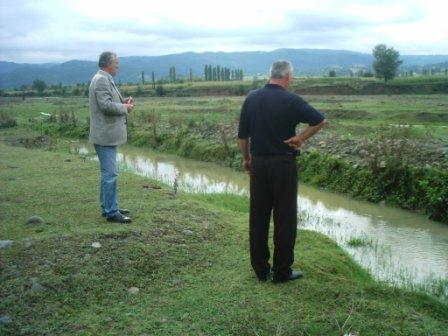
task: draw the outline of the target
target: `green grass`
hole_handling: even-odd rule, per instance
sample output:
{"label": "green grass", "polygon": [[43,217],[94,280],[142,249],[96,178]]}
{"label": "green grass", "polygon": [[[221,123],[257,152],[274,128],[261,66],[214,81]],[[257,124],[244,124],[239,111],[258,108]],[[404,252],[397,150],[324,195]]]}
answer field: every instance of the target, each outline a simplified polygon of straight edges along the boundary
{"label": "green grass", "polygon": [[347,245],[353,247],[359,247],[372,246],[372,242],[364,238],[352,237],[347,241]]}
{"label": "green grass", "polygon": [[[358,95],[379,94],[425,94],[448,93],[448,78],[442,74],[428,76],[398,77],[386,83],[381,79],[356,77],[321,77],[317,76],[295,77],[291,85],[291,89],[314,94],[337,94],[341,95],[354,94]],[[248,91],[262,86],[267,80],[267,76],[262,76],[257,79],[251,77],[241,81],[195,81],[181,80],[175,83],[162,83],[165,95],[177,97],[210,96],[216,95],[221,96],[245,96]],[[118,84],[123,95],[146,96],[158,96],[157,91],[153,88],[152,83],[136,83],[132,84]],[[63,93],[60,88],[56,89],[47,89],[43,94],[47,96],[83,96],[89,91],[85,83],[80,86],[63,86]],[[24,91],[17,89],[7,89],[2,93],[6,96],[21,98],[23,95],[34,96],[39,96],[35,90],[29,88]]]}
{"label": "green grass", "polygon": [[[442,95],[346,96],[327,95],[323,96],[306,96],[310,103],[325,112],[328,124],[322,132],[308,141],[304,151],[317,150],[318,154],[334,156],[343,163],[356,167],[370,164],[366,156],[359,153],[368,151],[382,162],[394,161],[394,157],[387,157],[383,148],[367,145],[372,141],[391,149],[393,141],[406,141],[405,151],[393,151],[403,163],[403,167],[433,168],[443,171],[448,165],[445,152],[448,139],[448,95]],[[241,170],[241,156],[236,144],[237,125],[243,97],[174,97],[152,98],[136,98],[136,107],[128,119],[128,140],[133,145],[151,147],[156,150],[205,161],[212,161]],[[20,127],[31,128],[36,131],[56,136],[67,136],[73,138],[86,138],[89,131],[87,121],[89,115],[87,98],[36,98],[23,101],[19,99],[0,99],[0,117],[8,124],[16,119]],[[444,203],[443,192],[445,181],[435,177],[428,185],[442,187],[433,195],[426,191],[430,201],[419,202],[422,198],[414,192],[422,187],[416,179],[410,193],[400,193],[389,203],[408,209],[424,210],[433,219],[440,220],[447,217],[439,214],[440,205],[430,205]],[[336,192],[347,192],[356,197],[376,202],[389,197],[390,193],[382,193],[382,186],[372,185],[372,190],[377,192],[362,191],[354,194],[349,183],[345,188],[335,179]],[[306,182],[323,188],[321,178],[326,172],[313,170],[310,178]],[[72,114],[77,118],[76,125],[70,124]],[[60,122],[64,114],[70,123]],[[53,118],[45,116],[41,112],[53,114]],[[339,175],[347,178],[347,169]],[[326,147],[319,146],[322,141]]]}
{"label": "green grass", "polygon": [[[182,194],[174,198],[170,195],[171,187],[163,185],[161,190],[144,190],[147,179],[123,172],[119,179],[121,206],[131,208],[134,221],[129,225],[108,224],[100,215],[97,202],[98,164],[61,151],[32,150],[0,144],[0,200],[0,239],[14,239],[12,248],[0,250],[0,315],[10,316],[13,323],[0,326],[0,335],[276,335],[340,335],[350,332],[361,335],[444,335],[448,327],[448,311],[447,306],[425,295],[389,287],[376,282],[331,240],[316,232],[298,231],[295,268],[303,269],[306,277],[300,281],[279,285],[257,283],[251,270],[248,255],[247,222],[247,200],[229,195],[198,195]],[[35,214],[42,216],[47,223],[34,226],[25,224],[28,217]],[[43,293],[30,291],[32,277],[38,278],[44,289]],[[127,289],[134,286],[140,289],[138,294],[128,294]],[[102,248],[94,249],[90,244],[99,241]]]}
{"label": "green grass", "polygon": [[[423,138],[437,130],[441,139],[448,139],[448,130],[446,126],[448,119],[448,97],[445,93],[440,95],[403,95],[389,96],[385,95],[365,96],[344,96],[326,95],[304,96],[312,105],[325,112],[328,120],[338,127],[328,130],[332,133],[341,136],[347,133],[346,128],[356,126],[354,134],[367,135],[374,132],[377,127],[400,124],[416,125],[419,131],[414,134],[415,138]],[[220,124],[236,127],[240,110],[244,97],[159,97],[143,98],[136,98],[136,107],[129,119],[138,127],[145,127],[141,117],[150,114],[156,114],[160,116],[160,127],[169,127],[177,123],[189,124],[192,129],[202,126],[216,127]],[[31,119],[43,120],[48,119],[41,112],[59,115],[60,112],[69,113],[73,112],[81,122],[85,122],[89,115],[87,98],[28,98],[24,100],[3,98],[0,105],[0,111],[11,115],[17,119],[19,123],[26,124]]]}

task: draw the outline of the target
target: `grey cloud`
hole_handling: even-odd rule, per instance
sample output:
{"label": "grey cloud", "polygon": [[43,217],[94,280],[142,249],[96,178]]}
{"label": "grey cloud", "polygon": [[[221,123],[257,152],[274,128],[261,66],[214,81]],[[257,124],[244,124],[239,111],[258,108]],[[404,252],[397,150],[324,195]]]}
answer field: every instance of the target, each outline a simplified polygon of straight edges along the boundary
{"label": "grey cloud", "polygon": [[[70,16],[63,5],[48,12],[44,10],[48,4],[28,1],[13,1],[0,0],[0,60],[35,61],[44,61],[47,54],[47,60],[96,59],[101,50],[112,49],[124,56],[137,55],[157,55],[188,51],[197,51],[226,49],[241,50],[269,50],[286,47],[299,48],[326,48],[370,51],[373,41],[389,42],[386,36],[379,35],[375,30],[378,26],[423,21],[427,12],[415,2],[410,2],[400,14],[386,21],[376,17],[363,18],[338,12],[337,8],[347,3],[341,0],[334,1],[321,12],[291,11],[285,14],[285,20],[281,23],[242,28],[232,27],[231,17],[227,29],[206,29],[197,24],[193,25],[163,17],[158,17],[161,23],[157,25],[150,25],[124,17],[115,21],[98,19],[94,21],[76,16]],[[383,6],[402,3],[397,0],[362,0],[355,3]],[[439,43],[433,50],[447,50],[447,43]],[[393,44],[398,45],[398,40]]]}
{"label": "grey cloud", "polygon": [[108,32],[117,31],[139,36],[156,36],[176,40],[182,40],[202,38],[210,38],[233,37],[258,34],[260,30],[270,31],[259,27],[255,27],[252,29],[232,29],[230,28],[225,30],[211,29],[204,29],[203,27],[191,25],[166,19],[163,23],[156,26],[145,25],[141,23],[130,22],[121,22],[118,28],[115,24],[108,22],[109,23],[103,22],[104,23],[97,22],[95,23],[89,22],[81,26],[83,30],[95,32]]}
{"label": "grey cloud", "polygon": [[[261,34],[268,36],[275,34],[292,32],[297,31],[307,31],[315,33],[324,32],[331,32],[335,30],[344,30],[351,31],[363,28],[374,27],[379,24],[374,19],[367,20],[353,16],[347,16],[341,17],[339,13],[332,15],[318,13],[298,12],[289,12],[283,24],[276,26],[254,27],[241,29],[229,28],[224,30],[214,29],[205,29],[199,26],[190,25],[180,22],[175,22],[167,18],[161,20],[162,23],[156,26],[143,24],[136,22],[124,20],[118,24],[110,22],[85,22],[79,25],[84,31],[101,32],[107,32],[118,31],[137,36],[156,36],[177,41],[184,40],[202,38],[224,38],[255,37]],[[399,17],[399,19],[391,20],[389,24],[408,22],[412,22],[424,18],[423,12],[410,7],[408,11]]]}
{"label": "grey cloud", "polygon": [[51,23],[50,18],[36,8],[24,6],[15,7],[3,6],[0,7],[0,34],[1,38],[16,38],[25,36],[31,32],[39,30],[47,26]]}
{"label": "grey cloud", "polygon": [[[362,28],[376,27],[378,24],[377,18],[373,17],[370,20],[354,16],[348,16],[350,15],[341,16],[338,12],[333,15],[316,13],[304,13],[294,12],[288,14],[288,19],[291,29],[297,29],[303,31],[318,32],[339,30],[352,30]],[[413,7],[408,9],[407,12],[403,13],[397,18],[386,21],[381,24],[396,24],[413,22],[418,21],[424,18],[425,14]]]}

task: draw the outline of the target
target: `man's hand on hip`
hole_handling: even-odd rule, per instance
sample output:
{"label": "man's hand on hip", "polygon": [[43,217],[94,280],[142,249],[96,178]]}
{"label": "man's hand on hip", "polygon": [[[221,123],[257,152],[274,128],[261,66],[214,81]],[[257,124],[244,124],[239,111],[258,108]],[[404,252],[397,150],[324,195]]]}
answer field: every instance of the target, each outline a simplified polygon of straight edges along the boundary
{"label": "man's hand on hip", "polygon": [[301,135],[297,135],[295,136],[290,138],[284,141],[287,145],[296,150],[300,148],[303,145],[304,141],[300,136]]}
{"label": "man's hand on hip", "polygon": [[315,134],[326,124],[326,120],[324,119],[318,124],[314,126],[308,126],[304,131],[299,134],[284,141],[284,143],[288,144],[291,147],[297,150],[297,149],[301,147],[307,139],[311,137]]}

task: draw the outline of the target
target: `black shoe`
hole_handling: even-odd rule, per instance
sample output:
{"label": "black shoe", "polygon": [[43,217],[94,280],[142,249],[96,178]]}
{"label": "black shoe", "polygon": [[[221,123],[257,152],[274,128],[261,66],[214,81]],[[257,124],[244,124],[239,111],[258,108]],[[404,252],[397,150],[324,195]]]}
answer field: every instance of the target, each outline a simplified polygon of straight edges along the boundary
{"label": "black shoe", "polygon": [[130,213],[130,210],[126,209],[121,209],[121,208],[117,210],[123,215],[126,215]]}
{"label": "black shoe", "polygon": [[[126,209],[118,209],[118,210],[122,215],[126,215],[130,213],[130,210]],[[106,215],[106,213],[102,213],[103,218],[104,217],[108,217]]]}
{"label": "black shoe", "polygon": [[268,280],[272,273],[272,269],[270,267],[267,273],[260,276],[257,275],[258,280],[261,282],[266,282]]}
{"label": "black shoe", "polygon": [[291,281],[299,279],[303,277],[303,272],[299,271],[292,271],[292,272],[289,277],[284,277],[274,274],[272,282],[275,283],[281,283],[289,281]]}
{"label": "black shoe", "polygon": [[114,216],[110,217],[107,217],[107,221],[111,222],[122,223],[129,223],[132,221],[130,217],[125,216],[119,212],[117,212]]}

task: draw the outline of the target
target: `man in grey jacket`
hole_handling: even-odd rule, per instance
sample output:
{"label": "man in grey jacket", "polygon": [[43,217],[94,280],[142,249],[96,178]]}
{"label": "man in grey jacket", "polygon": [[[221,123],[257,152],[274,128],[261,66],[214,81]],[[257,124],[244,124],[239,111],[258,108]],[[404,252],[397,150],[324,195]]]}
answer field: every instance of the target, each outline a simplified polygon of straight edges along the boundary
{"label": "man in grey jacket", "polygon": [[127,215],[130,211],[118,208],[117,197],[117,178],[118,174],[116,160],[117,146],[127,143],[127,117],[133,108],[133,97],[123,98],[115,84],[113,78],[117,73],[119,66],[119,60],[116,54],[111,52],[103,52],[99,58],[99,70],[92,79],[89,89],[90,121],[90,134],[89,141],[93,143],[100,162],[101,183],[100,184],[100,202],[103,216],[110,222],[127,223],[132,221]]}

